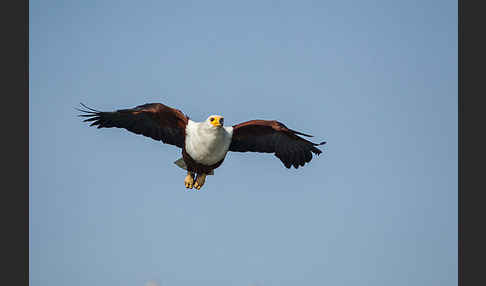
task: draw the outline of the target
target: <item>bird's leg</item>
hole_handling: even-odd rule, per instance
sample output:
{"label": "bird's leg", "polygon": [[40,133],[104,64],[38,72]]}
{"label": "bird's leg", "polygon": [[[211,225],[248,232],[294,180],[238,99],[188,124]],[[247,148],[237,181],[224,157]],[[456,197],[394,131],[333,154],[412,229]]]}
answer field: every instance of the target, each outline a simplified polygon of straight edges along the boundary
{"label": "bird's leg", "polygon": [[188,171],[184,181],[186,188],[191,189],[193,188],[194,184],[194,178],[195,174],[191,172]]}
{"label": "bird's leg", "polygon": [[204,184],[205,183],[206,175],[205,173],[198,173],[197,176],[195,184],[194,182],[194,186],[197,190],[201,189],[201,188]]}

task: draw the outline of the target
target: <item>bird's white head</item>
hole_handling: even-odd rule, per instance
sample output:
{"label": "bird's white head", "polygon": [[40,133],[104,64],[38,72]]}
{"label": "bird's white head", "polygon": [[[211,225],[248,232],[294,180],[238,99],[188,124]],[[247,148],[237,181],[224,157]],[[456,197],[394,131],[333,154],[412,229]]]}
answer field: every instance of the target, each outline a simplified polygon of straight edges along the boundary
{"label": "bird's white head", "polygon": [[210,115],[206,121],[210,126],[219,127],[223,127],[224,123],[224,118],[222,116],[216,115]]}

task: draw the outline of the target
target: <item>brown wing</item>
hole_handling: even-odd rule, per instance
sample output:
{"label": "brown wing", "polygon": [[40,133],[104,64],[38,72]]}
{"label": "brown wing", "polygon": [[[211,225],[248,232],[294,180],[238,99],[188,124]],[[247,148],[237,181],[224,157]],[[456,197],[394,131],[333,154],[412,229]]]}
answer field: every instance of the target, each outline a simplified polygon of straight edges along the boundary
{"label": "brown wing", "polygon": [[233,132],[232,141],[229,150],[237,152],[251,152],[274,153],[288,169],[293,165],[296,170],[299,166],[303,166],[312,160],[312,153],[319,155],[322,151],[315,147],[327,143],[323,142],[315,144],[297,135],[312,137],[313,136],[289,129],[283,124],[277,121],[259,120],[253,120],[233,126]]}
{"label": "brown wing", "polygon": [[93,121],[90,126],[97,126],[97,128],[113,128],[111,127],[123,128],[136,134],[141,134],[156,140],[160,140],[164,143],[174,145],[178,147],[183,148],[185,136],[185,128],[188,121],[188,117],[184,115],[181,111],[164,105],[159,103],[149,103],[130,109],[124,109],[111,112],[104,112],[93,109],[81,104],[85,109],[77,109],[80,111],[86,113],[78,116],[87,117],[83,122],[89,122]]}

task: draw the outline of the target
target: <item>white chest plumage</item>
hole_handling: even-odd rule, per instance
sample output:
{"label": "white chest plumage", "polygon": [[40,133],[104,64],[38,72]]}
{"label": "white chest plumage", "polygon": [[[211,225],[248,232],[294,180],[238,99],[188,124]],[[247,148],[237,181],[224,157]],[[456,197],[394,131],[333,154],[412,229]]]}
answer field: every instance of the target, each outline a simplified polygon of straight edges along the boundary
{"label": "white chest plumage", "polygon": [[190,119],[186,127],[186,131],[185,148],[187,153],[197,162],[204,165],[213,165],[223,159],[228,151],[231,141],[233,129],[232,127],[222,127],[224,128],[213,127],[203,122],[195,122]]}

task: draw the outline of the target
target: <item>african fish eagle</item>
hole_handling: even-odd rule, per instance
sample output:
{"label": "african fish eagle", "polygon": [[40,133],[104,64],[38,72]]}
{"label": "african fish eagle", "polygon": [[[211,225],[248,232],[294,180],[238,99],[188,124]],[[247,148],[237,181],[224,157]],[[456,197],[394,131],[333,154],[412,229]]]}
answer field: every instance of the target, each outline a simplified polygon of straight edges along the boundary
{"label": "african fish eagle", "polygon": [[312,136],[287,128],[284,124],[274,120],[252,120],[232,126],[224,126],[224,118],[219,115],[212,115],[202,122],[196,122],[191,120],[179,110],[160,103],[152,103],[141,105],[131,109],[123,109],[110,112],[104,112],[93,109],[81,103],[83,109],[77,109],[85,114],[78,115],[85,118],[83,122],[92,122],[89,126],[97,126],[97,128],[123,128],[136,134],[141,134],[164,143],[174,145],[182,149],[182,157],[173,163],[188,171],[184,183],[186,188],[199,190],[204,185],[207,175],[214,174],[213,170],[219,167],[223,162],[228,151],[239,152],[251,152],[274,153],[281,161],[286,168],[303,166],[312,160],[312,153],[319,155],[322,151],[315,147],[327,143],[323,142],[316,144],[297,135],[312,137]]}

